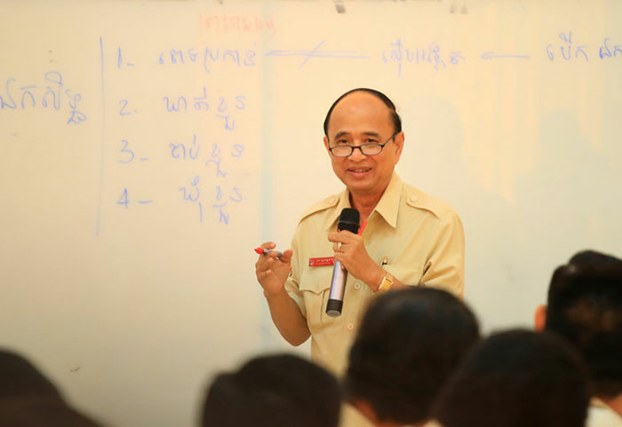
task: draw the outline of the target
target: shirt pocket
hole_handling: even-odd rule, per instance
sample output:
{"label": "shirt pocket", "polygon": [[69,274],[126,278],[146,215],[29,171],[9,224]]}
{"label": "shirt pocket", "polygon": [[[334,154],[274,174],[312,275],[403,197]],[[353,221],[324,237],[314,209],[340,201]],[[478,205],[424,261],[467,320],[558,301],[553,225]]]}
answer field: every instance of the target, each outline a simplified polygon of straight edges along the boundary
{"label": "shirt pocket", "polygon": [[319,267],[308,268],[302,273],[300,281],[299,289],[303,299],[308,325],[312,331],[325,326],[333,320],[330,316],[326,315],[325,311],[331,284],[333,266],[323,266]]}
{"label": "shirt pocket", "polygon": [[386,265],[382,267],[392,275],[399,280],[402,284],[411,286],[415,286],[420,285],[420,282],[423,276],[423,271],[421,268],[409,266],[396,266]]}

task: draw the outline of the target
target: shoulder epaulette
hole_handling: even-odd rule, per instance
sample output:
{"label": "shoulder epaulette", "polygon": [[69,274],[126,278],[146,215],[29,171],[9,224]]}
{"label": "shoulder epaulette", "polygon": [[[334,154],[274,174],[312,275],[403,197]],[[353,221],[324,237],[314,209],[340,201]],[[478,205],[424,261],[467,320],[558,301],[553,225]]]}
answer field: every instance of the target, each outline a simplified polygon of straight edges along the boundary
{"label": "shoulder epaulette", "polygon": [[444,202],[412,186],[408,185],[405,187],[404,194],[406,198],[406,204],[411,207],[419,209],[423,209],[428,211],[438,218],[442,217],[449,211],[454,211],[451,207]]}
{"label": "shoulder epaulette", "polygon": [[305,218],[314,214],[325,210],[333,207],[338,204],[340,198],[336,195],[332,195],[315,204],[310,207],[301,215],[300,220],[301,222]]}

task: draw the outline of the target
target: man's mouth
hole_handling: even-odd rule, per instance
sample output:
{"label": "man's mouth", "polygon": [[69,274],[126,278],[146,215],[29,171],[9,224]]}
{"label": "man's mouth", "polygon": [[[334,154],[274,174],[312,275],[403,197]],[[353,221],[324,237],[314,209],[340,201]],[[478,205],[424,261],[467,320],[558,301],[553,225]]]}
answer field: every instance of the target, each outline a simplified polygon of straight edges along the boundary
{"label": "man's mouth", "polygon": [[371,168],[369,167],[360,167],[358,168],[350,168],[349,167],[348,172],[355,173],[365,173],[371,171]]}

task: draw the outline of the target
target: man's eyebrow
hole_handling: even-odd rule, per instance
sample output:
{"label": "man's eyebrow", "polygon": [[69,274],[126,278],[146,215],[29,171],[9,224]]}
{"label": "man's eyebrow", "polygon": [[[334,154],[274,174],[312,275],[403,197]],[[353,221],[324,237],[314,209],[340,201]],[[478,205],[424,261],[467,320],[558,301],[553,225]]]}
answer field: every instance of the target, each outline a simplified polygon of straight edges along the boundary
{"label": "man's eyebrow", "polygon": [[368,132],[363,132],[363,135],[368,136],[379,138],[382,136],[379,133],[370,131]]}
{"label": "man's eyebrow", "polygon": [[[350,132],[344,131],[339,131],[334,137],[334,139],[338,139],[342,137],[347,135],[348,137],[350,134]],[[369,136],[373,137],[380,138],[380,134],[376,132],[370,131],[366,132],[363,132],[364,137],[365,136]]]}

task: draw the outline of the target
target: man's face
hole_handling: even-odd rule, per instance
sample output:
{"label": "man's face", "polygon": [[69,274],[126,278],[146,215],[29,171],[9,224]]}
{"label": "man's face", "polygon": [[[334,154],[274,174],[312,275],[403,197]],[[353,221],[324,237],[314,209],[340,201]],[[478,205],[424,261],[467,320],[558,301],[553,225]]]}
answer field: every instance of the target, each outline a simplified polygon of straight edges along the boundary
{"label": "man's face", "polygon": [[[395,131],[391,118],[389,109],[381,100],[366,92],[354,92],[341,100],[335,107],[330,118],[328,128],[328,138],[324,137],[324,143],[327,149],[336,145],[347,144],[357,146],[369,143],[385,143]],[[399,160],[402,151],[404,139],[403,132],[395,135],[395,142],[389,140],[382,152],[374,156],[365,156],[356,148],[349,157],[337,157],[330,155],[333,169],[338,178],[345,184],[353,195],[373,196],[380,197],[386,188],[391,178],[395,166]]]}

